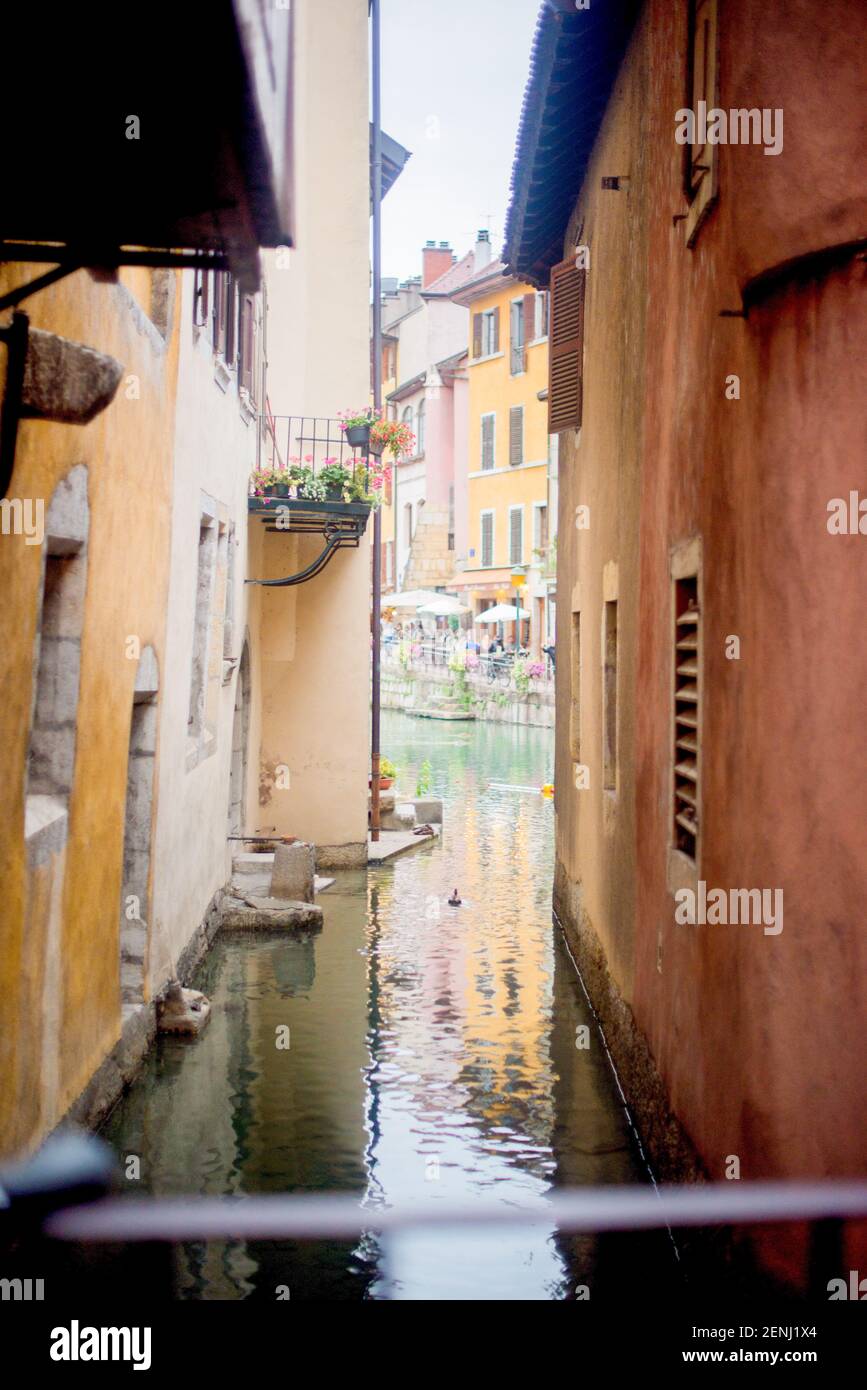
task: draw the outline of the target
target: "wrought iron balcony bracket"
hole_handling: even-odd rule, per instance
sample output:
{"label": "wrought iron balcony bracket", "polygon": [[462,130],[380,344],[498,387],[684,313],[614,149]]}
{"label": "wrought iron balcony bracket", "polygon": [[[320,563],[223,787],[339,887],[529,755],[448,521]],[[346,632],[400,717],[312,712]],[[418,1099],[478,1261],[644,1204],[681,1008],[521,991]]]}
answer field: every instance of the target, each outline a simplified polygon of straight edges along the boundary
{"label": "wrought iron balcony bracket", "polygon": [[272,503],[283,510],[275,515],[275,505],[265,503],[257,498],[250,498],[248,508],[251,515],[257,515],[270,533],[321,535],[325,542],[322,550],[304,569],[288,576],[269,579],[246,579],[246,583],[270,587],[290,587],[306,582],[322,572],[339,549],[346,548],[357,549],[366,527],[371,508],[365,503],[318,502],[289,499],[271,499]]}

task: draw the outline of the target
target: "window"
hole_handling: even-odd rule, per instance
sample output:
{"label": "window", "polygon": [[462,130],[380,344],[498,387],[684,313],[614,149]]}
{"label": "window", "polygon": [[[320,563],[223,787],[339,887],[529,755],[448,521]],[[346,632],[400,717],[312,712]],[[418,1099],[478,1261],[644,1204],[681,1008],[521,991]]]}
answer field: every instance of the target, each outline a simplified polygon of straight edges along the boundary
{"label": "window", "polygon": [[612,600],[604,602],[603,623],[603,785],[605,789],[616,790],[617,782],[617,677],[618,655],[618,625],[617,600]]}
{"label": "window", "polygon": [[534,525],[533,546],[538,558],[544,560],[547,556],[549,542],[548,521],[548,508],[546,503],[534,503]]}
{"label": "window", "polygon": [[218,535],[214,517],[204,513],[200,519],[192,656],[190,700],[188,718],[188,733],[197,740],[204,731],[210,621],[215,572]]}
{"label": "window", "polygon": [[509,466],[520,466],[523,462],[523,423],[524,415],[523,406],[510,407],[509,422]]}
{"label": "window", "polygon": [[253,296],[245,295],[241,302],[239,334],[239,386],[246,391],[253,401],[256,397],[255,367],[257,330],[256,315],[256,304]]}
{"label": "window", "polygon": [[514,565],[519,565],[523,563],[523,529],[524,511],[523,506],[511,506],[509,510],[509,564]]}
{"label": "window", "polygon": [[673,841],[676,847],[697,863],[699,780],[698,746],[700,707],[699,659],[700,647],[700,612],[698,598],[698,577],[694,576],[674,580],[674,686]]}
{"label": "window", "polygon": [[226,275],[221,272],[215,272],[213,279],[214,294],[211,315],[212,342],[215,352],[219,353],[223,352],[225,343],[226,302]]}
{"label": "window", "polygon": [[479,358],[491,355],[499,352],[499,307],[473,314],[473,358]]}
{"label": "window", "polygon": [[522,373],[526,370],[524,303],[523,299],[512,300],[510,308],[510,373],[514,375]]}
{"label": "window", "polygon": [[580,762],[581,750],[580,704],[581,660],[581,614],[577,611],[572,613],[570,667],[570,711],[569,738],[571,759],[576,762]]}
{"label": "window", "polygon": [[237,306],[238,300],[237,283],[233,275],[227,276],[226,297],[225,361],[228,366],[234,365],[236,359],[238,338],[237,331]]}
{"label": "window", "polygon": [[480,518],[481,528],[481,562],[482,568],[492,568],[494,563],[494,511],[483,511]]}
{"label": "window", "polygon": [[200,269],[195,272],[193,311],[193,321],[195,327],[203,327],[208,323],[210,302],[211,272]]}
{"label": "window", "polygon": [[549,297],[547,291],[541,291],[535,295],[533,307],[533,339],[538,340],[547,337],[548,331],[548,315]]}
{"label": "window", "polygon": [[413,528],[412,503],[408,502],[404,504],[404,535],[407,548],[411,547],[413,536]]}
{"label": "window", "polygon": [[556,434],[568,428],[579,428],[582,420],[583,394],[583,365],[584,309],[586,270],[575,266],[574,257],[555,265],[551,273],[551,323],[549,365],[549,434]]}
{"label": "window", "polygon": [[481,470],[489,470],[495,467],[495,413],[481,415]]}
{"label": "window", "polygon": [[[686,104],[697,119],[700,101],[708,112],[717,106],[718,83],[717,0],[692,0],[690,7],[689,67],[687,82],[688,98]],[[684,149],[684,187],[690,206],[686,221],[687,244],[692,245],[700,227],[717,196],[718,182],[717,146],[705,140],[703,144],[685,144]]]}
{"label": "window", "polygon": [[419,403],[417,415],[417,432],[416,455],[423,455],[425,451],[426,402],[423,398]]}
{"label": "window", "polygon": [[407,425],[410,431],[414,431],[414,424],[412,407],[411,405],[404,408],[401,419],[403,423]]}
{"label": "window", "polygon": [[387,540],[385,546],[385,580],[386,584],[391,585],[394,580],[394,540]]}

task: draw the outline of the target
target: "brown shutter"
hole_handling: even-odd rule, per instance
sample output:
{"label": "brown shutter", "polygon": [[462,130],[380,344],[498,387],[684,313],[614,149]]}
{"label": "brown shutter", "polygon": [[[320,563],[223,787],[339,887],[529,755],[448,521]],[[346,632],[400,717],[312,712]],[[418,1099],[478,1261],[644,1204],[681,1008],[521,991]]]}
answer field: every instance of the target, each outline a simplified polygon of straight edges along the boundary
{"label": "brown shutter", "polygon": [[225,340],[225,363],[230,366],[234,364],[236,358],[237,348],[237,283],[233,275],[227,276],[225,319],[226,323]]}
{"label": "brown shutter", "polygon": [[482,319],[483,317],[481,313],[473,313],[473,357],[477,359],[482,356]]}
{"label": "brown shutter", "polygon": [[575,266],[574,256],[553,267],[551,274],[551,314],[549,356],[549,434],[555,434],[569,428],[579,428],[582,420],[583,390],[583,344],[585,287],[586,271]]}
{"label": "brown shutter", "polygon": [[524,331],[524,341],[526,345],[535,339],[535,301],[536,297],[534,293],[524,294],[523,301]]}
{"label": "brown shutter", "polygon": [[510,466],[516,466],[523,463],[523,406],[510,407],[509,424],[509,460]]}
{"label": "brown shutter", "polygon": [[493,352],[496,353],[500,351],[500,309],[498,305],[494,310],[494,337]]}

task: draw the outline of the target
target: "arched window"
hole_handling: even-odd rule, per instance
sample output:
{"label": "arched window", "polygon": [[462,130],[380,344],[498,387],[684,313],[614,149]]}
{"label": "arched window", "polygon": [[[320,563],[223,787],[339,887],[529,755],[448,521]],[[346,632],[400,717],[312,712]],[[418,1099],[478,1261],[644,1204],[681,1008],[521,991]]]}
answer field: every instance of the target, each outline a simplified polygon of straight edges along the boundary
{"label": "arched window", "polygon": [[414,427],[413,410],[411,405],[404,408],[402,415],[402,422],[408,426],[411,431]]}
{"label": "arched window", "polygon": [[423,398],[418,406],[416,432],[417,438],[415,452],[418,455],[424,455],[425,449],[426,401]]}

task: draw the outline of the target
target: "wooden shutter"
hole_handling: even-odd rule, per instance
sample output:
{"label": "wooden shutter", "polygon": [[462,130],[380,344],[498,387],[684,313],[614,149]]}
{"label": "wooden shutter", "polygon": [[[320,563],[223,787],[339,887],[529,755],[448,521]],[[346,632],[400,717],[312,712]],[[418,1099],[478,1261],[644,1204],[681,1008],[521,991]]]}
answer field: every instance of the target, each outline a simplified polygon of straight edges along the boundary
{"label": "wooden shutter", "polygon": [[583,393],[583,338],[586,270],[577,268],[573,257],[553,267],[551,274],[551,314],[549,356],[549,434],[556,434],[566,429],[580,427],[582,419]]}
{"label": "wooden shutter", "polygon": [[482,456],[481,463],[482,469],[493,469],[495,463],[494,452],[494,439],[495,417],[491,415],[484,415],[482,419]]}
{"label": "wooden shutter", "polygon": [[473,357],[478,358],[482,356],[482,325],[483,315],[480,313],[473,313]]}
{"label": "wooden shutter", "polygon": [[523,463],[523,406],[510,407],[509,424],[509,460],[510,466],[516,466]]}
{"label": "wooden shutter", "polygon": [[509,563],[513,565],[521,564],[523,556],[523,510],[517,508],[510,511],[510,552]]}
{"label": "wooden shutter", "polygon": [[234,276],[229,275],[227,279],[226,298],[225,360],[228,365],[234,365],[237,353],[237,283]]}
{"label": "wooden shutter", "polygon": [[696,576],[675,581],[674,732],[673,804],[674,808],[673,839],[678,849],[697,862],[697,847],[699,824],[699,756],[700,700],[699,657],[700,651],[700,612],[698,602],[698,582]]}
{"label": "wooden shutter", "polygon": [[494,339],[492,350],[493,354],[499,352],[500,348],[500,310],[498,305],[493,311],[493,317],[494,331],[493,335]]}
{"label": "wooden shutter", "polygon": [[527,351],[529,343],[535,339],[535,305],[536,297],[535,293],[528,293],[523,296],[523,322],[524,326],[523,345],[523,369],[527,371],[528,359]]}
{"label": "wooden shutter", "polygon": [[493,515],[489,513],[484,513],[481,519],[482,543],[482,568],[490,568],[493,564]]}
{"label": "wooden shutter", "polygon": [[217,352],[221,351],[224,339],[225,323],[225,274],[221,272],[215,272],[214,297],[212,320],[212,339],[214,348]]}

